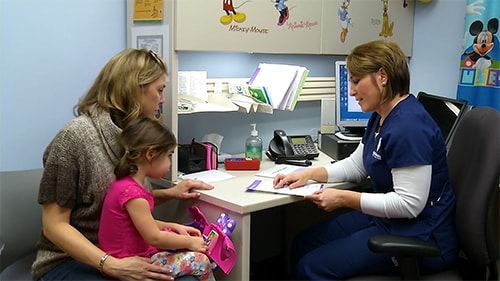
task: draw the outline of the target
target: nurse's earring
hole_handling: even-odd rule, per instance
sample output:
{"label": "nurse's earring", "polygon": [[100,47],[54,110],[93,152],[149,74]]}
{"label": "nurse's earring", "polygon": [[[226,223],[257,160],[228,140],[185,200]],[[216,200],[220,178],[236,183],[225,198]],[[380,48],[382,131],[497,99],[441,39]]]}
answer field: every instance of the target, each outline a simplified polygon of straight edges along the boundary
{"label": "nurse's earring", "polygon": [[382,86],[385,86],[386,84],[386,82],[385,81],[381,81]]}

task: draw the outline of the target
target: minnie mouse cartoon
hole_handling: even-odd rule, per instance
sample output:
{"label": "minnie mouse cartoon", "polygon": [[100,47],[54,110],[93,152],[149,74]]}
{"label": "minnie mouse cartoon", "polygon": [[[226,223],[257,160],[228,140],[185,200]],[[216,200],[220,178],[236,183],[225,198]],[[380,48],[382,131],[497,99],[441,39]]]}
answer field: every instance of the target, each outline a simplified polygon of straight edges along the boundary
{"label": "minnie mouse cartoon", "polygon": [[498,30],[498,18],[493,18],[488,21],[487,26],[487,30],[483,30],[483,24],[481,21],[477,20],[472,23],[469,28],[469,33],[473,36],[475,36],[473,43],[464,53],[465,57],[464,64],[465,67],[475,68],[482,71],[490,67],[492,63],[492,58],[488,54],[494,47],[496,42],[498,48],[499,48],[498,43],[499,43],[498,39],[495,35]]}

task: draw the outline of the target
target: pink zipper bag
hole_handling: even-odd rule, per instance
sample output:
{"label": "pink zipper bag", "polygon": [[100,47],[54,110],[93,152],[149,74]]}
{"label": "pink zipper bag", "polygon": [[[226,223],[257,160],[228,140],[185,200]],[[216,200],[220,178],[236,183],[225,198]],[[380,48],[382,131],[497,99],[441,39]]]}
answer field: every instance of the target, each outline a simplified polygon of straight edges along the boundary
{"label": "pink zipper bag", "polygon": [[[200,230],[203,236],[209,244],[207,255],[212,261],[216,263],[221,270],[226,274],[230,273],[236,261],[236,251],[232,242],[229,236],[228,229],[225,228],[225,232],[221,227],[220,222],[216,223],[209,223],[202,211],[196,206],[192,206],[188,208],[193,220],[189,225],[190,225]],[[231,231],[234,229],[234,222]]]}

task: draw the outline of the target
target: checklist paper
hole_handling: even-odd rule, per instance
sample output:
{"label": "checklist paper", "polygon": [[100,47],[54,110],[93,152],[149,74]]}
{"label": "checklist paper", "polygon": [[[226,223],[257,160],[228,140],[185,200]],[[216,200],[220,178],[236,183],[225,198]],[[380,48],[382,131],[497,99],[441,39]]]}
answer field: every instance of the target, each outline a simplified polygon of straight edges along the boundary
{"label": "checklist paper", "polygon": [[324,184],[313,183],[304,185],[304,186],[297,188],[291,189],[286,186],[278,189],[274,189],[272,180],[255,180],[246,188],[247,192],[259,191],[264,192],[301,196],[309,195],[313,193],[318,190],[322,189],[324,186]]}

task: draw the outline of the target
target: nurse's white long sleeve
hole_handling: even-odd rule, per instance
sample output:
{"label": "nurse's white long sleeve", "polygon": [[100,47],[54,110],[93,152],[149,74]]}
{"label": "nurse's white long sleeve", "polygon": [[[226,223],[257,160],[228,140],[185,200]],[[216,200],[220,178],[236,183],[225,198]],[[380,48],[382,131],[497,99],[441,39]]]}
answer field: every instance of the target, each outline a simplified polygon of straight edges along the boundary
{"label": "nurse's white long sleeve", "polygon": [[390,218],[416,218],[424,208],[427,200],[430,188],[432,169],[432,165],[421,165],[415,166],[392,169],[392,174],[394,186],[394,192],[385,193],[361,193],[361,208],[363,213],[369,214],[374,216]]}
{"label": "nurse's white long sleeve", "polygon": [[367,178],[367,173],[364,167],[362,155],[364,146],[363,143],[360,143],[353,153],[348,157],[333,164],[325,166],[328,174],[328,182],[341,182],[345,181],[354,182],[360,182]]}
{"label": "nurse's white long sleeve", "polygon": [[[432,169],[431,165],[414,166],[394,169],[391,171],[394,185],[394,192],[382,193],[367,193],[365,192],[361,194],[361,209],[363,213],[369,214],[374,216],[390,218],[414,218],[422,211],[426,203],[430,188]],[[347,158],[325,167],[328,173],[328,182],[340,182],[344,181],[359,182],[367,178],[367,173],[364,167],[362,156],[363,145],[361,142],[354,152]]]}

